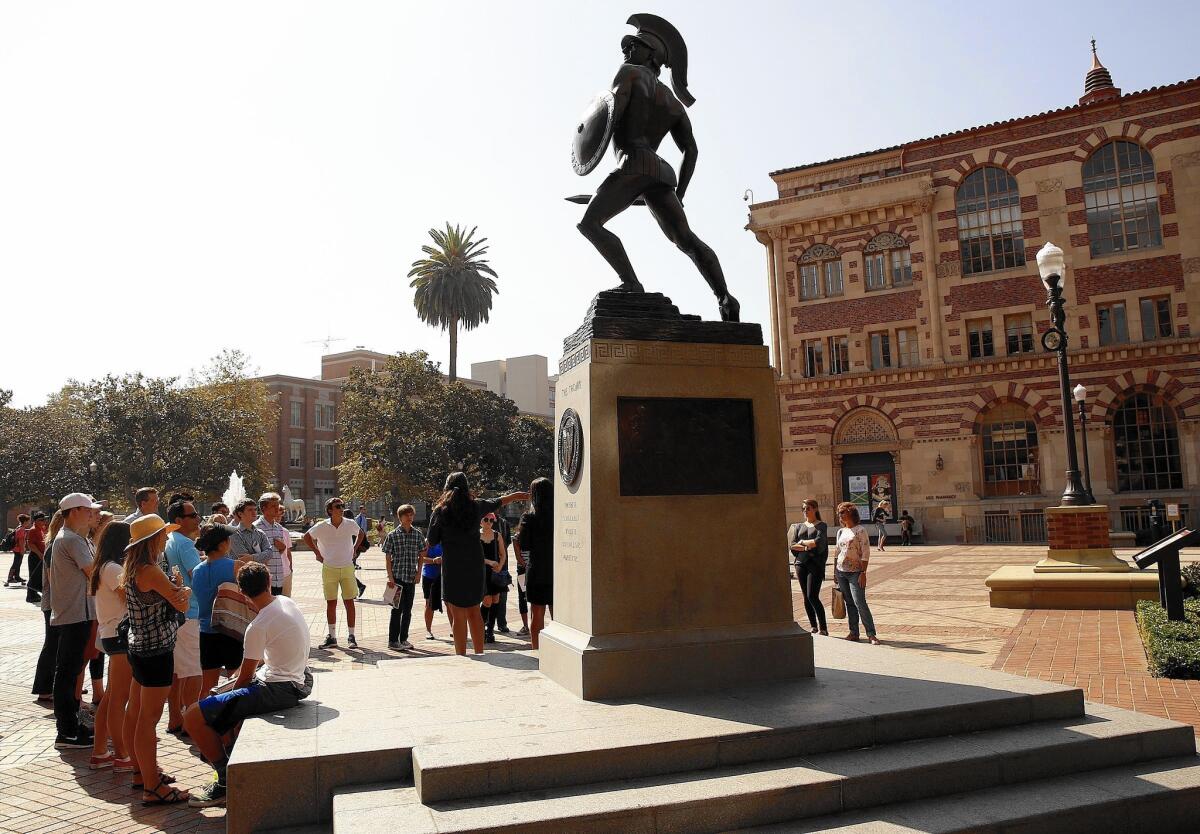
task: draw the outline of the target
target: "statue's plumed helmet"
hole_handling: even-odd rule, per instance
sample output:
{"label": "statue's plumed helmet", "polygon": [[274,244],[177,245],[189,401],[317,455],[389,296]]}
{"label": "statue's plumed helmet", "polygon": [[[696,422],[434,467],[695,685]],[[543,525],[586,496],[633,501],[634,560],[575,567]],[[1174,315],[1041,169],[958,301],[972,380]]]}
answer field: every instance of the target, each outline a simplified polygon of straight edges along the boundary
{"label": "statue's plumed helmet", "polygon": [[671,82],[673,90],[681,102],[690,107],[696,101],[687,88],[687,66],[688,60],[686,44],[677,29],[666,20],[653,14],[641,13],[632,15],[626,24],[637,27],[637,33],[633,35],[626,35],[622,40],[623,51],[631,41],[640,42],[652,50],[656,62],[671,69]]}

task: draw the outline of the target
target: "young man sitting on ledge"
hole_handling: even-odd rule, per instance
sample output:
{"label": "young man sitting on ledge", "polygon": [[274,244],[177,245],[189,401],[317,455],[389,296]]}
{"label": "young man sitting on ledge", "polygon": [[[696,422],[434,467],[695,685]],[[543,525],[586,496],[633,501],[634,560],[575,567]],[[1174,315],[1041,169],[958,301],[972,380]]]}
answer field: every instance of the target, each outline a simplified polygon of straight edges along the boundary
{"label": "young man sitting on ledge", "polygon": [[263,563],[248,563],[239,570],[236,580],[242,592],[257,607],[258,613],[245,632],[243,661],[237,680],[230,691],[204,698],[189,708],[184,717],[184,727],[207,761],[213,765],[217,775],[216,781],[189,797],[191,807],[207,807],[226,804],[226,768],[232,745],[243,720],[251,716],[276,713],[294,707],[311,693],[313,678],[307,667],[309,636],[305,618],[291,598],[271,595],[270,571]]}

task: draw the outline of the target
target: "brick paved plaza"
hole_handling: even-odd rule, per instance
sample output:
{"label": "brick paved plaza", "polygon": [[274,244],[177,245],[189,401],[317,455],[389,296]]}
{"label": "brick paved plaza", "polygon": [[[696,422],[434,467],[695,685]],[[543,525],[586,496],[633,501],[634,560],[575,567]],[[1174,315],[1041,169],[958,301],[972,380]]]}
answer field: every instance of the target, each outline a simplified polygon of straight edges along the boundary
{"label": "brick paved plaza", "polygon": [[[1150,678],[1131,612],[1021,611],[989,608],[984,579],[1001,564],[1031,564],[1044,554],[1037,548],[959,546],[896,547],[873,557],[869,597],[882,640],[893,650],[913,652],[1082,687],[1088,699],[1182,721],[1200,728],[1200,681],[1172,681]],[[87,769],[87,751],[55,751],[52,711],[28,694],[44,627],[39,611],[24,602],[24,592],[5,588],[0,599],[0,832],[104,832],[108,834],[141,831],[212,832],[225,830],[223,809],[143,808],[127,777]],[[385,580],[381,554],[373,548],[363,560],[369,599],[359,606],[358,632],[362,650],[313,651],[311,663],[315,670],[354,669],[403,654],[385,650],[388,609],[378,602]],[[162,726],[159,763],[188,789],[208,781],[210,770],[184,744],[166,733]],[[324,633],[324,610],[315,563],[301,553],[294,596],[308,616],[314,645]],[[435,621],[435,641],[424,640],[418,599],[415,614],[412,658],[451,652],[444,616]],[[525,649],[529,643],[514,636],[520,622],[513,598],[508,619],[514,635],[498,637],[497,650]],[[793,581],[794,607],[802,624],[805,619],[797,586]],[[845,634],[844,621],[831,621],[831,635]]]}

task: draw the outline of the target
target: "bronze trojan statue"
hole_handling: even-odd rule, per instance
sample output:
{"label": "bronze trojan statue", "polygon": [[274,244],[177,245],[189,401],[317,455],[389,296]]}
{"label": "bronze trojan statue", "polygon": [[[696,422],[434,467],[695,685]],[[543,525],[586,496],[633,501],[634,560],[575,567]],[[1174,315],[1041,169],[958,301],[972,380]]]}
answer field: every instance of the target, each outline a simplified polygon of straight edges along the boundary
{"label": "bronze trojan statue", "polygon": [[[604,227],[607,222],[633,204],[646,205],[669,240],[690,257],[717,297],[722,321],[739,322],[740,304],[729,292],[717,255],[690,228],[681,202],[694,172],[698,151],[686,109],[696,101],[687,88],[687,47],[680,34],[668,21],[651,14],[635,14],[626,21],[638,31],[622,38],[621,46],[625,60],[614,78],[612,89],[600,93],[581,119],[573,136],[572,161],[575,171],[582,176],[596,169],[611,139],[620,166],[608,175],[592,197],[568,198],[589,205],[578,227],[618,274],[623,291],[644,292],[618,236]],[[656,152],[668,132],[683,153],[679,176]],[[658,79],[663,66],[670,67],[673,92]]]}

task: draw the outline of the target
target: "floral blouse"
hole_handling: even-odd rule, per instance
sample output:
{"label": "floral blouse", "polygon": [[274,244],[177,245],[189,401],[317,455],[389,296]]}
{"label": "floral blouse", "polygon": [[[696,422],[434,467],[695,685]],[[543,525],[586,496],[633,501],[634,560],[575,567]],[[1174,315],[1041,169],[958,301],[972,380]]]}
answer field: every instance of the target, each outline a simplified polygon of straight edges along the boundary
{"label": "floral blouse", "polygon": [[843,527],[839,529],[836,540],[836,570],[847,573],[863,571],[867,569],[869,558],[869,540],[866,532],[860,524],[850,528]]}

